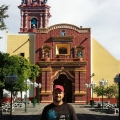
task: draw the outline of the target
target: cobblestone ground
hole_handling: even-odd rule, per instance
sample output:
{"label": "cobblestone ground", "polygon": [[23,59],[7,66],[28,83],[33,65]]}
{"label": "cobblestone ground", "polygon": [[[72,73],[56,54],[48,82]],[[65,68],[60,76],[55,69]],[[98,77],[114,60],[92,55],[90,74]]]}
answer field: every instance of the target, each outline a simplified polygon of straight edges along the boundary
{"label": "cobblestone ground", "polygon": [[[104,109],[104,113],[101,113],[101,109],[99,108],[100,109],[96,108],[92,108],[88,105],[80,105],[72,104],[76,112],[78,119],[79,120],[119,120],[118,112],[117,114],[109,113],[110,112],[106,109],[105,111]],[[40,103],[42,104],[36,105],[35,109],[32,105],[32,104],[27,106],[27,110],[26,114],[24,108],[15,108],[15,110],[12,114],[12,120],[40,120],[40,116],[43,109],[47,104],[46,104]],[[3,115],[0,119],[1,120],[10,120],[10,114],[8,113],[3,113]]]}

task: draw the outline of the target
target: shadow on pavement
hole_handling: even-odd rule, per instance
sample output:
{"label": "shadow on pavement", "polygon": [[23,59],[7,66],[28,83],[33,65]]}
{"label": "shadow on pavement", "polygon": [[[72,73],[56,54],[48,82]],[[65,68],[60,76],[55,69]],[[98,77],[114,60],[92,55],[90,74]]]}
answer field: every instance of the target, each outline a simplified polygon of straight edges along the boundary
{"label": "shadow on pavement", "polygon": [[[12,115],[12,120],[40,120],[41,115]],[[10,115],[6,115],[8,114],[4,115],[0,118],[0,120],[10,120]]]}
{"label": "shadow on pavement", "polygon": [[[119,120],[118,116],[114,116],[102,115],[103,116],[99,115],[94,114],[96,115],[92,114],[77,114],[78,120]],[[12,115],[12,120],[40,120],[40,115]],[[9,115],[6,115],[2,116],[2,118],[0,118],[0,120],[10,120],[9,117]]]}
{"label": "shadow on pavement", "polygon": [[[77,113],[78,120],[119,120],[119,117],[117,113],[116,115],[111,113],[111,115],[108,110],[104,109],[104,114],[101,113],[101,108],[91,108],[91,106],[89,105],[78,105],[80,104],[76,105],[75,104],[72,106],[76,109]],[[18,109],[16,110],[17,114],[15,115],[16,114],[12,114],[12,118],[11,120],[40,120],[41,115],[38,115],[41,114],[42,108],[40,111],[41,106],[42,107],[43,109],[44,105],[40,106],[39,106],[35,108],[34,108],[30,106],[28,108],[29,113],[28,111],[26,115],[24,112],[24,109]],[[1,118],[0,116],[0,120],[10,120],[10,115],[11,114],[6,114],[5,112]],[[36,113],[37,111],[38,113],[37,115]],[[84,109],[85,108],[87,109]]]}
{"label": "shadow on pavement", "polygon": [[[84,108],[88,108],[90,111],[102,113],[102,108],[96,107],[96,106],[93,108],[90,107],[92,106],[83,106]],[[108,108],[104,108],[103,111],[103,113],[108,114],[114,114],[114,111],[109,110]]]}
{"label": "shadow on pavement", "polygon": [[103,115],[89,114],[77,114],[78,120],[119,120],[119,117],[117,116],[113,116]]}

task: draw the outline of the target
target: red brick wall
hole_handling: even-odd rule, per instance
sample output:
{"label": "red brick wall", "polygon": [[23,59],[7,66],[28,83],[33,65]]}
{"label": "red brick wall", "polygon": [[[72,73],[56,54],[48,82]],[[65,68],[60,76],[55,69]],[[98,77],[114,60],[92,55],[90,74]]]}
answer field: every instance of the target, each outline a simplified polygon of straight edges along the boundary
{"label": "red brick wall", "polygon": [[[91,58],[90,54],[91,56],[90,50],[91,52],[91,48],[90,43],[91,45],[90,41],[91,43],[90,38],[90,33],[78,33],[77,31],[70,29],[63,29],[66,30],[66,36],[72,36],[73,34],[74,38],[73,42],[69,42],[71,43],[71,47],[74,47],[78,45],[86,38],[88,38],[87,40],[82,43],[82,47],[83,46],[85,47],[84,54],[84,58],[87,62],[88,60],[88,62],[86,66],[87,73],[86,74],[86,80],[88,81],[85,81],[89,83],[90,81],[90,79],[87,79],[88,78],[90,78],[90,73],[91,73],[90,69],[91,65],[90,66],[91,61],[90,58]],[[54,29],[56,30],[52,30],[46,34],[42,34],[38,33],[36,35],[36,52],[37,50],[36,55],[36,62],[38,62],[40,60],[41,56],[40,51],[39,51],[42,46],[44,45],[48,45],[52,47],[54,46],[55,42],[52,42],[51,38],[49,37],[54,36],[59,36],[62,29]],[[53,48],[52,53],[53,58],[55,55],[55,48]]]}
{"label": "red brick wall", "polygon": [[[71,49],[75,47],[76,46],[80,45],[80,43],[82,43],[81,45],[85,47],[84,52],[84,60],[87,61],[87,65],[85,66],[86,72],[84,73],[77,72],[73,73],[75,74],[75,89],[76,91],[80,91],[81,90],[86,91],[85,87],[85,83],[90,83],[91,77],[90,78],[91,74],[91,64],[90,66],[91,60],[90,61],[91,57],[91,52],[90,54],[91,50],[91,36],[90,34],[92,33],[79,33],[79,32],[72,29],[70,29],[64,28],[65,32],[66,30],[66,36],[74,36],[73,42],[66,42],[71,44]],[[35,58],[37,63],[41,58],[42,57],[41,52],[41,47],[45,45],[48,45],[52,47],[52,52],[51,50],[52,54],[51,52],[53,59],[55,56],[55,44],[60,42],[53,42],[51,37],[54,36],[60,36],[61,31],[64,30],[61,28],[57,28],[59,29],[54,29],[52,30],[47,33],[36,33],[36,54]],[[47,84],[52,83],[51,82],[50,78],[48,78],[48,82],[46,83],[45,84],[46,79],[45,81],[45,76],[49,77],[50,76],[52,76],[49,73],[45,75],[42,75],[42,79],[41,80],[43,81],[41,81],[43,85],[41,90],[44,91],[45,91],[46,87],[45,89],[46,85],[49,87],[46,89],[50,90],[51,89],[49,85]],[[79,101],[81,99],[85,101],[86,100],[86,96],[82,97],[76,96],[75,99]],[[49,100],[44,95],[42,99],[47,100]],[[89,93],[88,97],[90,100],[90,90]],[[46,74],[44,73],[43,73],[41,74]],[[81,81],[78,80],[81,79]],[[87,38],[86,40],[84,39]],[[72,56],[74,56],[73,54]],[[74,52],[73,53],[74,55]]]}

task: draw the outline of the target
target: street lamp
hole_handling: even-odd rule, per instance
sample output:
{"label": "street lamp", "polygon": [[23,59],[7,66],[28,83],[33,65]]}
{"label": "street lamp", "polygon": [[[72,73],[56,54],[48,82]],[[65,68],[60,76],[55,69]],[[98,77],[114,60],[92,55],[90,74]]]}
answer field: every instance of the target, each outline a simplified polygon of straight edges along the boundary
{"label": "street lamp", "polygon": [[26,86],[26,90],[25,101],[25,112],[27,112],[27,85],[29,85],[34,84],[28,79],[24,81],[24,82]]}
{"label": "street lamp", "polygon": [[92,73],[91,77],[95,76],[95,73]]}
{"label": "street lamp", "polygon": [[12,76],[9,75],[7,76],[6,77],[6,82],[10,84],[11,84],[11,96],[10,109],[10,120],[12,120],[12,98],[13,86],[16,81],[17,81],[18,77],[15,75],[10,75]]}
{"label": "street lamp", "polygon": [[93,81],[91,84],[90,82],[90,86],[92,89],[92,109],[94,107],[94,103],[93,96],[93,90],[96,85],[95,81],[94,83]]}
{"label": "street lamp", "polygon": [[100,86],[102,86],[102,114],[103,112],[103,97],[104,93],[103,92],[104,86],[108,85],[108,81],[103,79],[99,81]]}
{"label": "street lamp", "polygon": [[38,103],[39,105],[40,95],[40,89],[42,85],[40,84],[42,83],[38,83]]}
{"label": "street lamp", "polygon": [[87,105],[88,103],[88,88],[92,88],[92,105],[91,103],[92,109],[94,105],[93,98],[93,88],[94,88],[96,84],[97,83],[93,82],[89,84],[85,84],[85,85],[87,89]]}
{"label": "street lamp", "polygon": [[[87,89],[87,93],[86,97],[87,101],[86,103],[88,104],[88,89],[90,86],[90,84],[86,83],[85,85]],[[95,73],[92,73],[92,76],[91,74],[89,78],[93,78],[91,77],[95,76]]]}
{"label": "street lamp", "polygon": [[118,83],[119,89],[118,93],[119,99],[119,105],[118,103],[119,109],[119,120],[120,118],[120,74],[117,74],[114,79],[114,82],[117,83]]}
{"label": "street lamp", "polygon": [[34,94],[34,88],[35,88],[39,85],[35,82],[33,82],[33,107],[35,107],[36,103],[35,97]]}
{"label": "street lamp", "polygon": [[88,104],[88,89],[90,85],[89,84],[85,84],[85,85],[87,89],[87,106]]}

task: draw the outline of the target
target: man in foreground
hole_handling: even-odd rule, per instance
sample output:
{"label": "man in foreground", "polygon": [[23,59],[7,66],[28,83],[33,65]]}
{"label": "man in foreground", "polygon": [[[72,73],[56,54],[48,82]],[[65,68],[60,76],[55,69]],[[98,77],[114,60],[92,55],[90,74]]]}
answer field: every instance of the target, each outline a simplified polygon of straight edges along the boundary
{"label": "man in foreground", "polygon": [[52,103],[48,105],[44,108],[42,113],[41,118],[40,120],[78,120],[76,115],[75,112],[74,107],[73,109],[72,105],[68,104],[63,102],[64,94],[64,90],[63,86],[59,85],[55,85],[53,89],[53,103]]}

